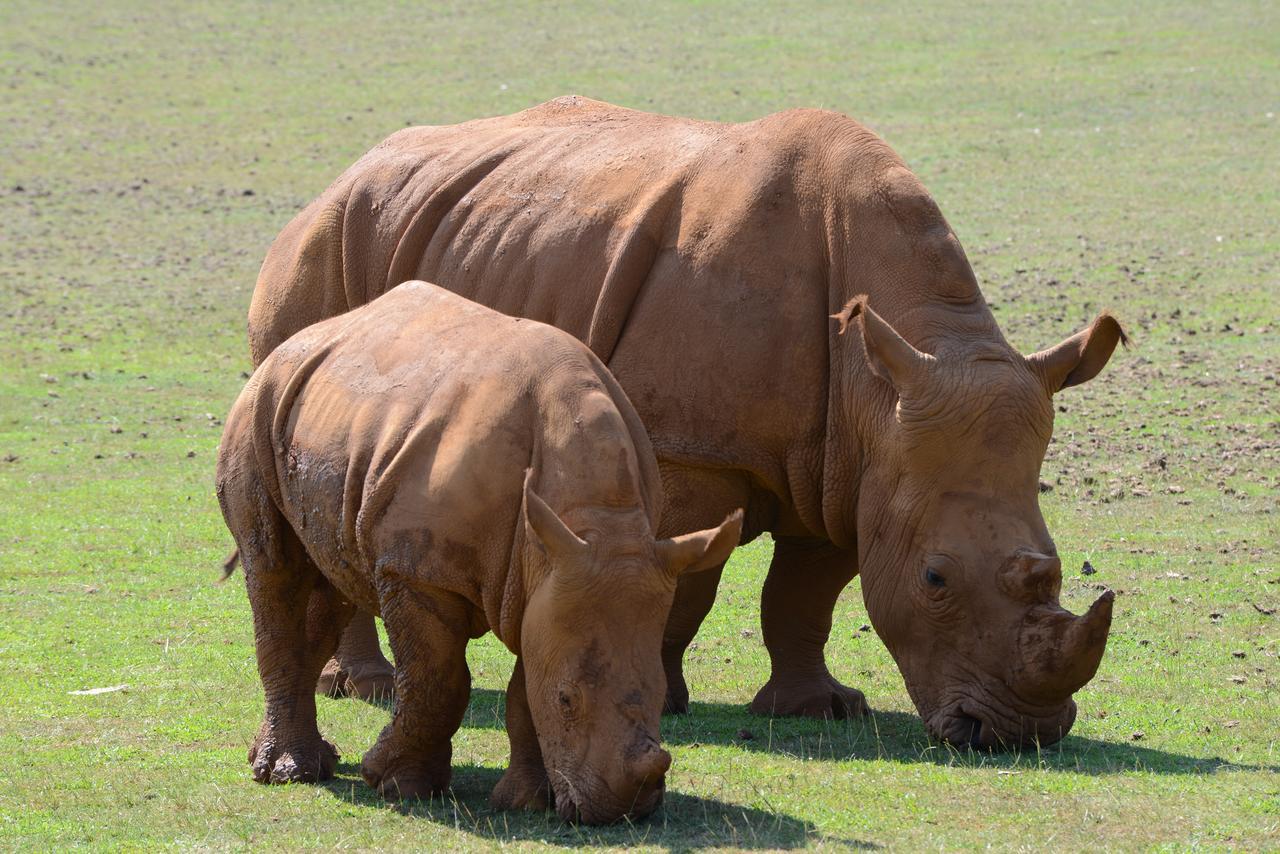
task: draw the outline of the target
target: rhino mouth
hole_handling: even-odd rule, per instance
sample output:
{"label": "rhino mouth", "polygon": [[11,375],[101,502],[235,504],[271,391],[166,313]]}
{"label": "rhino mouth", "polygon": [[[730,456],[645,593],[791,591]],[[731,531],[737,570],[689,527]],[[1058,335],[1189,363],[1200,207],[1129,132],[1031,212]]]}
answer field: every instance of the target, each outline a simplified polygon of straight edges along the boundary
{"label": "rhino mouth", "polygon": [[624,800],[616,795],[604,780],[589,774],[577,780],[571,780],[561,774],[553,774],[551,787],[552,801],[558,817],[565,822],[595,825],[609,824],[624,820],[637,820],[652,814],[662,803],[665,790],[665,776],[643,783],[633,797]]}
{"label": "rhino mouth", "polygon": [[1015,712],[1001,712],[990,706],[969,701],[960,703],[929,719],[927,728],[935,738],[958,747],[967,747],[975,750],[994,751],[1049,746],[1058,742],[1070,731],[1076,716],[1076,703],[1070,699],[1063,707],[1026,714]]}
{"label": "rhino mouth", "polygon": [[990,742],[990,727],[986,725],[979,719],[960,711],[950,722],[942,739],[949,743],[968,746],[974,749],[981,749],[984,742],[984,725],[988,731],[985,735],[985,740]]}

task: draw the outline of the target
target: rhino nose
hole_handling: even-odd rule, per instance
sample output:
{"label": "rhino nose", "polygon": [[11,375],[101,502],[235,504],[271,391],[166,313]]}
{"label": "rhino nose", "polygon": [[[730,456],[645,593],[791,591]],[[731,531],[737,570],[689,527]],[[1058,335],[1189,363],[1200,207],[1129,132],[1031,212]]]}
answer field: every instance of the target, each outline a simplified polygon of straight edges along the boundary
{"label": "rhino nose", "polygon": [[655,783],[661,780],[670,767],[672,759],[670,754],[655,743],[649,743],[632,763],[632,770],[635,776],[646,782]]}
{"label": "rhino nose", "polygon": [[960,712],[956,719],[955,729],[962,743],[975,750],[983,750],[983,724],[978,718]]}

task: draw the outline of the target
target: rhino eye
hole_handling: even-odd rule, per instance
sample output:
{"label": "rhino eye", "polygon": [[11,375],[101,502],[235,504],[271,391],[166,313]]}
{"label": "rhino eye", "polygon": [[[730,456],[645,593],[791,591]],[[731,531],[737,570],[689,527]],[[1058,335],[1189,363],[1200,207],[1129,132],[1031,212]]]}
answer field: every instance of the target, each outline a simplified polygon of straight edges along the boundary
{"label": "rhino eye", "polygon": [[581,702],[580,690],[576,686],[567,682],[561,684],[557,690],[556,699],[557,708],[563,719],[571,721],[577,718],[580,710]]}
{"label": "rhino eye", "polygon": [[935,588],[941,588],[946,586],[946,579],[932,568],[926,568],[925,575],[925,580],[928,585]]}

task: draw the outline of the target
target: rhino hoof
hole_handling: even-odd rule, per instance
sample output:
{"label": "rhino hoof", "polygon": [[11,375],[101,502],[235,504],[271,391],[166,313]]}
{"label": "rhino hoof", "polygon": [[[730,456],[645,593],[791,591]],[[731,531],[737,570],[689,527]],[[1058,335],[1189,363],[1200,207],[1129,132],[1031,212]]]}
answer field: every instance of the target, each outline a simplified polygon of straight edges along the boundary
{"label": "rhino hoof", "polygon": [[361,772],[367,784],[387,800],[429,800],[434,796],[443,794],[448,789],[451,778],[451,766],[446,753],[442,761],[409,761],[399,758],[399,752],[390,747],[381,739],[362,759]]}
{"label": "rhino hoof", "polygon": [[792,716],[825,719],[842,719],[870,715],[870,708],[862,692],[844,685],[829,676],[820,683],[777,687],[772,680],[757,693],[748,710],[753,714],[768,716]]}
{"label": "rhino hoof", "polygon": [[493,790],[490,799],[490,806],[497,810],[513,810],[522,809],[536,811],[545,811],[551,805],[550,786],[545,772],[529,771],[508,768]]}
{"label": "rhino hoof", "polygon": [[385,799],[391,801],[397,800],[402,801],[419,800],[428,801],[435,796],[443,795],[448,788],[449,775],[438,775],[416,769],[393,769],[386,773],[377,775],[371,774],[362,767],[362,773],[367,783]]}
{"label": "rhino hoof", "polygon": [[668,670],[667,677],[668,686],[663,707],[662,714],[666,715],[675,714],[689,714],[689,694],[687,685],[682,675],[678,673],[673,674]]}
{"label": "rhino hoof", "polygon": [[394,668],[387,662],[354,663],[345,667],[336,659],[331,659],[326,664],[317,682],[316,694],[333,698],[352,697],[375,703],[388,701],[394,696]]}
{"label": "rhino hoof", "polygon": [[319,782],[331,779],[334,775],[339,754],[335,747],[318,735],[312,738],[296,740],[286,745],[282,745],[270,737],[259,737],[250,748],[249,759],[255,781],[266,784],[305,783]]}

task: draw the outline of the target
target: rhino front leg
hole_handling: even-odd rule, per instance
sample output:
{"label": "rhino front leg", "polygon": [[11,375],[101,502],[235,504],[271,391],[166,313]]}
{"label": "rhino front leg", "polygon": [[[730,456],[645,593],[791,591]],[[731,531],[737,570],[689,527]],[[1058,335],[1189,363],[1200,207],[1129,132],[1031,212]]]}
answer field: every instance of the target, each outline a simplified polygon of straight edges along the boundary
{"label": "rhino front leg", "polygon": [[451,738],[461,724],[469,698],[471,681],[465,657],[471,606],[460,596],[434,587],[409,587],[400,578],[382,583],[382,613],[396,661],[395,709],[391,720],[362,760],[361,771],[367,783],[388,799],[426,799],[446,791],[451,780]]}
{"label": "rhino front leg", "polygon": [[663,714],[687,714],[689,710],[689,690],[683,674],[683,656],[713,605],[724,564],[716,568],[681,576],[678,581],[674,600],[665,628],[661,655],[667,682],[667,688]]}
{"label": "rhino front leg", "polygon": [[[660,459],[659,463],[666,500],[658,534],[667,537],[716,525],[733,509],[749,506],[750,498],[749,484],[743,474],[733,471],[696,469]],[[683,672],[684,654],[713,606],[724,565],[693,573],[684,573],[679,577],[672,606],[665,626],[661,653],[667,684],[663,714],[686,714],[689,710],[689,691]]]}
{"label": "rhino front leg", "polygon": [[551,804],[551,792],[546,770],[528,704],[522,659],[517,659],[506,697],[506,726],[511,748],[511,756],[508,768],[495,787],[490,799],[491,806],[496,809],[517,809],[546,810]]}
{"label": "rhino front leg", "polygon": [[372,615],[361,611],[351,620],[342,636],[337,650],[324,666],[315,688],[315,693],[332,697],[356,697],[373,703],[390,698],[394,690],[395,673],[393,665],[383,655],[379,642],[375,621]]}
{"label": "rhino front leg", "polygon": [[772,670],[769,681],[757,694],[750,706],[752,714],[842,718],[870,713],[863,693],[838,682],[828,671],[823,651],[830,634],[834,608],[839,595],[857,573],[856,555],[824,541],[778,537],[761,599],[762,635],[771,660]]}

